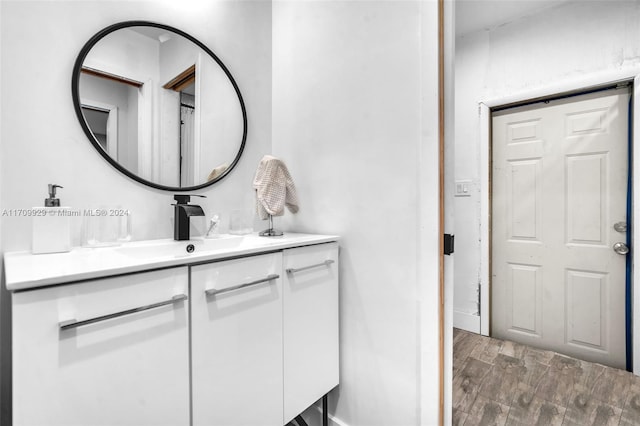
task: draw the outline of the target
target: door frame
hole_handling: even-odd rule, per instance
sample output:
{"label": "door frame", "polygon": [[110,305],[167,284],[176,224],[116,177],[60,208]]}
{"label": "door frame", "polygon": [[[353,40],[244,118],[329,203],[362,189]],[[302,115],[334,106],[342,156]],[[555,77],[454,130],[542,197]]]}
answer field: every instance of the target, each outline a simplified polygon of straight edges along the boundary
{"label": "door frame", "polygon": [[107,132],[106,136],[107,152],[113,159],[118,160],[118,107],[114,105],[92,100],[82,99],[81,102],[81,108],[86,108],[108,113]]}
{"label": "door frame", "polygon": [[[576,93],[625,82],[632,82],[632,107],[631,124],[633,130],[640,121],[640,66],[631,69],[597,74],[511,95],[479,102],[480,162],[480,301],[480,333],[488,337],[490,329],[490,316],[491,232],[490,214],[491,210],[491,126],[492,108],[571,93]],[[632,186],[632,248],[631,252],[632,274],[632,290],[640,280],[640,268],[634,266],[640,262],[640,256],[633,248],[635,241],[640,241],[640,201],[636,203],[635,200],[640,200],[640,183]],[[632,176],[639,176],[640,169],[640,132],[632,131],[632,146],[639,148],[632,151]],[[632,337],[640,328],[640,291],[632,291]],[[633,374],[640,375],[640,339],[632,339]]]}

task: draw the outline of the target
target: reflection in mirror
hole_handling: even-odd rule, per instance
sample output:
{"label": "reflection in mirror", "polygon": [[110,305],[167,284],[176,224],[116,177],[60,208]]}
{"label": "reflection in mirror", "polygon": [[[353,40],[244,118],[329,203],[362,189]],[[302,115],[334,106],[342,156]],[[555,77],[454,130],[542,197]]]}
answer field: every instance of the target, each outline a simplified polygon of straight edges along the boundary
{"label": "reflection in mirror", "polygon": [[137,130],[138,100],[139,86],[135,86],[124,83],[112,77],[106,77],[97,72],[91,72],[84,68],[80,78],[81,103],[85,119],[94,136],[110,156],[119,162],[122,166],[135,173],[138,171],[137,162]]}
{"label": "reflection in mirror", "polygon": [[[180,137],[180,170],[181,186],[190,186],[194,185],[193,178],[194,157],[193,153],[195,116],[195,95],[186,91],[180,92],[180,120],[181,128]],[[192,93],[194,85],[191,85],[187,87]]]}
{"label": "reflection in mirror", "polygon": [[[110,109],[103,109],[85,104],[82,105],[83,112],[88,124],[101,147],[116,159],[117,157],[117,144],[114,138],[114,135],[107,130],[109,122]],[[117,119],[117,115],[112,116],[112,122]],[[111,137],[108,139],[108,135]]]}
{"label": "reflection in mirror", "polygon": [[85,46],[76,63],[73,81],[74,100],[80,121],[91,142],[108,161],[134,179],[154,187],[171,190],[183,190],[200,188],[223,178],[236,164],[242,152],[246,138],[246,112],[238,87],[229,72],[215,55],[202,44],[180,30],[158,24],[143,22],[125,22],[105,29],[94,36]]}

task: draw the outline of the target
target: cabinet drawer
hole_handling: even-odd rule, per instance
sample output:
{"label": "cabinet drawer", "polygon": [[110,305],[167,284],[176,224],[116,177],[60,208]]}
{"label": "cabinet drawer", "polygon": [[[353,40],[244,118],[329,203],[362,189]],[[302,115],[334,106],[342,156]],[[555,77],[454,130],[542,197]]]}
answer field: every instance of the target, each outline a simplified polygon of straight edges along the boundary
{"label": "cabinet drawer", "polygon": [[224,300],[235,294],[244,294],[248,291],[255,291],[260,292],[265,289],[269,290],[269,285],[274,284],[281,273],[281,253],[272,253],[264,255],[260,255],[194,266],[192,268],[192,276],[198,276],[198,285],[204,285],[204,290],[208,296],[215,296],[216,301]]}
{"label": "cabinet drawer", "polygon": [[[188,269],[183,267],[97,280],[71,285],[63,285],[13,294],[13,391],[15,425],[41,424],[54,425],[130,425],[187,425],[189,420],[188,300]],[[61,324],[72,324],[64,329]]]}
{"label": "cabinet drawer", "polygon": [[282,253],[273,253],[215,263],[193,266],[191,270],[192,324],[193,426],[215,425],[282,425],[282,287],[281,283],[282,265]]}
{"label": "cabinet drawer", "polygon": [[[22,293],[16,293],[16,301],[24,300],[29,303],[50,298],[55,301],[58,317],[58,326],[65,332],[73,328],[90,327],[102,329],[108,334],[121,334],[117,331],[121,326],[125,326],[124,334],[130,332],[129,327],[144,329],[146,319],[164,312],[172,312],[172,305],[185,308],[180,302],[186,300],[188,293],[188,268],[184,267],[97,280],[76,284],[59,286]],[[172,301],[176,303],[166,303],[167,307],[159,304]]]}
{"label": "cabinet drawer", "polygon": [[288,422],[337,385],[339,381],[339,329],[338,278],[339,264],[337,243],[327,243],[311,246],[285,250],[284,255],[283,300],[284,358],[284,421]]}

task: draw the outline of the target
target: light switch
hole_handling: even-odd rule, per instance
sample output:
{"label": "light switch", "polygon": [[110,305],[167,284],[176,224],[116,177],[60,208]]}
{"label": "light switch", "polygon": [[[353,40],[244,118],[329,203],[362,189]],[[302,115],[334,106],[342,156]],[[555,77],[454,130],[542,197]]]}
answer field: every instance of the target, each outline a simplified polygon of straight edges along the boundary
{"label": "light switch", "polygon": [[457,197],[467,197],[471,195],[472,185],[472,181],[470,180],[459,180],[455,182],[455,194],[453,194]]}

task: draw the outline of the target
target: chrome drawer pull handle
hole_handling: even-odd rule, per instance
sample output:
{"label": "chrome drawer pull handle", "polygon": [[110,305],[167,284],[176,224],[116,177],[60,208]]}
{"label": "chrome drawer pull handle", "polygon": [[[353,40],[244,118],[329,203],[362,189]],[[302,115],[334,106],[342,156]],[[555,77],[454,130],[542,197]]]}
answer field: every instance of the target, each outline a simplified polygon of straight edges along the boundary
{"label": "chrome drawer pull handle", "polygon": [[164,301],[140,307],[130,309],[93,318],[79,321],[75,319],[71,319],[59,322],[59,326],[60,330],[65,330],[79,327],[115,318],[140,312],[176,303],[180,301],[187,300],[187,295],[183,294],[179,294],[174,296],[169,300]]}
{"label": "chrome drawer pull handle", "polygon": [[287,268],[286,271],[288,273],[294,273],[305,270],[318,267],[331,265],[331,264],[335,263],[335,261],[330,259],[323,262],[316,264],[299,268]]}
{"label": "chrome drawer pull handle", "polygon": [[279,278],[280,276],[276,274],[271,274],[267,276],[267,277],[246,283],[218,290],[219,289],[213,289],[205,290],[205,294],[208,296],[214,296],[219,294],[233,291],[262,283],[271,281]]}

